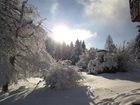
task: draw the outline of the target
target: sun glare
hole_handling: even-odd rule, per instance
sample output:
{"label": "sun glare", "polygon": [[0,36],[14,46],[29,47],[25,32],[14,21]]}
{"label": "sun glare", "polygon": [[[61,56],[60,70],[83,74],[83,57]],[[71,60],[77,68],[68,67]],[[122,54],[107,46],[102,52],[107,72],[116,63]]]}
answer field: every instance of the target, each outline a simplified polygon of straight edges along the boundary
{"label": "sun glare", "polygon": [[53,39],[57,42],[61,42],[59,43],[66,42],[64,43],[69,44],[73,39],[70,35],[71,31],[69,27],[65,25],[58,25],[54,26],[52,31],[53,33],[52,38],[53,36]]}
{"label": "sun glare", "polygon": [[72,40],[67,37],[70,35],[68,35],[70,32],[70,30],[67,26],[63,25],[56,25],[58,26],[54,26],[52,32],[53,30],[53,39],[58,42],[63,42],[68,43]]}
{"label": "sun glare", "polygon": [[50,36],[57,42],[61,42],[59,43],[65,42],[66,44],[70,44],[70,42],[75,42],[77,39],[82,40],[86,40],[91,37],[95,37],[96,35],[96,33],[92,33],[88,30],[82,29],[72,29],[66,25],[57,25],[53,27],[52,31],[52,35]]}

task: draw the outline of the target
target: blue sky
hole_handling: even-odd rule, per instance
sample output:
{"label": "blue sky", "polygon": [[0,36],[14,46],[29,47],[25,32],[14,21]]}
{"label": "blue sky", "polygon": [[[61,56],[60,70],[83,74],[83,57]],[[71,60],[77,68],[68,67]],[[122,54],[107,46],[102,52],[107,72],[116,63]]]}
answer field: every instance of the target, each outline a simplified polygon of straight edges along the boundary
{"label": "blue sky", "polygon": [[[104,48],[105,41],[107,37],[110,33],[113,39],[115,44],[122,44],[124,40],[129,41],[135,38],[137,34],[136,23],[132,23],[130,18],[129,5],[129,0],[29,0],[30,3],[34,5],[38,8],[40,15],[44,18],[48,18],[45,22],[46,25],[48,29],[52,30],[55,25],[58,24],[65,24],[72,30],[84,30],[84,32],[88,32],[87,37],[84,37],[86,43],[88,47],[103,48]],[[74,31],[77,32],[79,31]]]}

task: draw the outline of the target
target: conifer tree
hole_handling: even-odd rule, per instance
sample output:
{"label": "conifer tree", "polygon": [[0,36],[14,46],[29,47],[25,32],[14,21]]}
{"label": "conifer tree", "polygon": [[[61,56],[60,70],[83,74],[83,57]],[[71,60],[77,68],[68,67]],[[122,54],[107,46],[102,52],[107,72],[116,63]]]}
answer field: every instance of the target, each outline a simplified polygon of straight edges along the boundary
{"label": "conifer tree", "polygon": [[116,48],[116,46],[114,45],[112,37],[109,35],[108,36],[106,40],[105,47],[105,49],[109,52],[113,52]]}

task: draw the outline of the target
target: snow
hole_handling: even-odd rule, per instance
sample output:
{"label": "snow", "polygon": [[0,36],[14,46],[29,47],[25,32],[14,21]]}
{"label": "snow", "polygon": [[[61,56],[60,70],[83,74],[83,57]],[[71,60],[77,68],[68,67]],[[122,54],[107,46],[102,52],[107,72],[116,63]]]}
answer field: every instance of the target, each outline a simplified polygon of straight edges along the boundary
{"label": "snow", "polygon": [[131,71],[123,73],[107,74],[101,74],[97,76],[90,75],[90,76],[84,73],[83,74],[85,78],[84,83],[86,85],[90,87],[90,91],[97,97],[95,100],[96,103],[100,102],[101,105],[104,105],[106,101],[107,102],[112,104],[111,105],[119,105],[118,104],[115,103],[122,103],[120,105],[130,105],[127,103],[132,103],[134,101],[140,100],[140,71],[138,70],[134,70],[136,71]]}
{"label": "snow", "polygon": [[[17,85],[13,85],[9,88],[11,89],[8,93],[0,95],[0,105],[132,105],[138,103],[140,104],[140,70],[130,70],[132,71],[122,73],[108,74],[101,74],[97,76],[93,75],[89,75],[82,71],[83,79],[81,82],[81,86],[63,90],[52,90],[48,88],[44,87],[44,83],[42,82],[38,84],[39,80],[40,81],[42,81],[43,80],[38,78],[34,79],[34,78],[27,79],[27,81],[20,80],[20,81]],[[37,84],[39,85],[37,87],[36,84]]]}
{"label": "snow", "polygon": [[90,62],[88,64],[88,73],[97,74],[104,72],[112,72],[116,70],[117,72],[116,68],[117,70],[117,64],[118,66],[117,61],[117,60],[116,56],[117,58],[116,54],[104,52],[98,52],[97,51],[96,56],[94,60],[90,60]]}

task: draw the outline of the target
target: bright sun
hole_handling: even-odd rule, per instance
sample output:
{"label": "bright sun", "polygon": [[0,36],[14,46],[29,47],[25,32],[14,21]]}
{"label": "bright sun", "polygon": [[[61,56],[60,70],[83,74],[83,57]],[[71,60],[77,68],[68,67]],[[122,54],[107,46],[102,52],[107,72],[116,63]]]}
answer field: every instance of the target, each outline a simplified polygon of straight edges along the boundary
{"label": "bright sun", "polygon": [[66,44],[70,44],[71,42],[75,42],[77,39],[82,40],[86,40],[92,37],[95,37],[96,35],[96,33],[93,33],[88,30],[84,29],[73,29],[69,27],[68,26],[63,24],[59,24],[59,25],[54,26],[52,30],[52,34],[51,37],[57,42],[61,42],[59,43],[65,42]]}
{"label": "bright sun", "polygon": [[63,42],[67,43],[67,44],[71,42],[72,40],[73,39],[69,38],[70,33],[72,33],[70,29],[65,25],[56,25],[58,26],[54,26],[52,31],[53,33],[53,39],[58,42]]}

